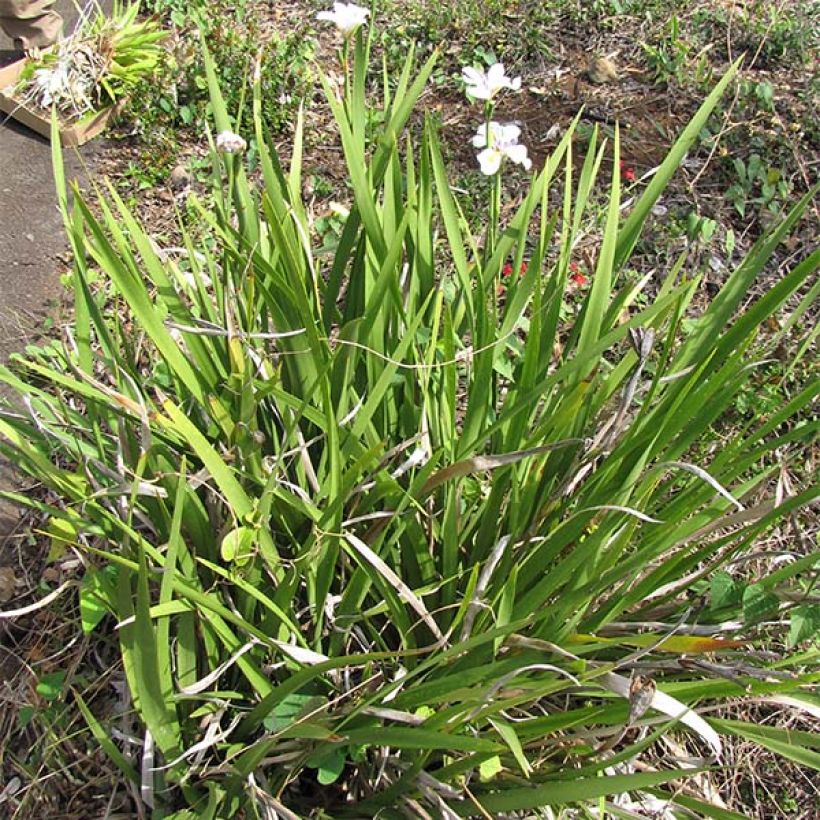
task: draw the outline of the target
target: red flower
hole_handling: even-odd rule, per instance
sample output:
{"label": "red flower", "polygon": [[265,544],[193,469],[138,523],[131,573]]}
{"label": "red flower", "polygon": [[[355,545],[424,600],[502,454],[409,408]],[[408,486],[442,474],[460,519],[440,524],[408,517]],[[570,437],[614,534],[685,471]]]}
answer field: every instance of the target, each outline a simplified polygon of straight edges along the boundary
{"label": "red flower", "polygon": [[587,276],[582,272],[577,262],[572,261],[569,265],[569,269],[571,273],[569,279],[576,287],[581,287],[587,284],[588,280]]}
{"label": "red flower", "polygon": [[636,179],[636,175],[634,169],[631,167],[627,166],[625,162],[621,159],[620,164],[621,174],[624,180],[628,182],[634,182]]}
{"label": "red flower", "polygon": [[[513,267],[511,263],[506,263],[502,269],[502,276],[506,277],[510,277],[513,273]],[[526,273],[527,267],[527,263],[522,261],[520,268],[520,274],[522,275]]]}

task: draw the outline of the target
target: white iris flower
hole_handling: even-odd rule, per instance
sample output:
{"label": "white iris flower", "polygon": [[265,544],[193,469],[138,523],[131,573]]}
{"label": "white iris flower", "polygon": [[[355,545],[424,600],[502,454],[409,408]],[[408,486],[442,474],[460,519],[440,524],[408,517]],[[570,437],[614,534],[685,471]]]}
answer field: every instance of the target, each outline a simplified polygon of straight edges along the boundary
{"label": "white iris flower", "polygon": [[335,2],[332,11],[319,12],[316,16],[317,20],[330,22],[334,24],[345,39],[349,38],[359,27],[365,24],[370,13],[368,9],[359,6],[352,3]]}
{"label": "white iris flower", "polygon": [[488,136],[488,126],[484,123],[477,129],[477,133],[472,139],[473,146],[481,150],[477,157],[483,174],[491,176],[497,173],[503,160],[506,158],[528,170],[532,167],[532,163],[528,156],[527,148],[518,142],[522,130],[517,125],[511,124],[503,125],[492,120],[489,124],[489,140]]}
{"label": "white iris flower", "polygon": [[467,86],[466,91],[469,96],[475,99],[492,101],[502,89],[509,89],[517,92],[521,87],[521,77],[511,78],[506,75],[504,65],[500,63],[496,63],[488,69],[486,73],[472,67],[466,67],[462,69],[462,78]]}

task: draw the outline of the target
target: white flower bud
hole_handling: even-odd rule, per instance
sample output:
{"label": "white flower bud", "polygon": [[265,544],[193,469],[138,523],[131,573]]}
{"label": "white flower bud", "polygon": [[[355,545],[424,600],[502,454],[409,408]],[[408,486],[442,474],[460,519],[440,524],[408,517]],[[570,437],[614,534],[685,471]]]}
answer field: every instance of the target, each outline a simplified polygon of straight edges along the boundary
{"label": "white flower bud", "polygon": [[247,147],[247,143],[241,136],[229,131],[223,131],[216,136],[216,147],[219,152],[225,154],[236,154],[244,152]]}

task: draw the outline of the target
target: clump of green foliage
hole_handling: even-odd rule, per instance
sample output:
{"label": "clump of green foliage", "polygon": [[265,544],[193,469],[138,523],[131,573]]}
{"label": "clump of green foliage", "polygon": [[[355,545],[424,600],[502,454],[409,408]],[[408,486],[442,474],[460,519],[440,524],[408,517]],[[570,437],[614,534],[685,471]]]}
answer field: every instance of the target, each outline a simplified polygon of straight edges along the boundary
{"label": "clump of green foliage", "polygon": [[504,54],[510,62],[530,61],[550,54],[551,46],[545,34],[546,28],[556,24],[561,15],[560,7],[552,3],[532,3],[519,0],[495,0],[446,3],[416,0],[400,3],[389,0],[383,4],[383,11],[395,24],[386,27],[381,37],[384,50],[391,65],[401,66],[408,47],[415,42],[424,43],[430,50],[439,46],[443,52],[443,62],[449,69],[474,62],[491,64],[496,61],[496,55]]}
{"label": "clump of green foliage", "polygon": [[[554,806],[615,804],[648,793],[677,809],[715,815],[717,809],[676,785],[721,755],[721,735],[739,735],[801,762],[816,759],[813,737],[701,716],[699,707],[746,694],[788,693],[797,704],[817,676],[815,652],[754,656],[752,643],[773,611],[796,612],[792,644],[813,637],[805,594],[817,555],[804,556],[740,592],[724,568],[779,521],[813,501],[815,490],[780,498],[768,491],[782,447],[816,435],[816,422],[795,422],[815,395],[808,387],[770,414],[718,435],[716,427],[752,374],[747,352],[759,326],[816,274],[820,252],[800,261],[758,301],[747,302],[747,291],[810,202],[807,195],[751,249],[707,308],[680,333],[699,283],[681,254],[651,297],[625,272],[648,215],[736,72],[733,67],[710,95],[623,219],[617,130],[610,146],[592,134],[580,165],[573,161],[572,127],[510,211],[494,199],[483,238],[470,230],[451,186],[435,128],[407,136],[404,127],[435,66],[435,55],[418,69],[411,52],[396,83],[385,82],[379,117],[369,116],[365,93],[370,43],[360,32],[346,57],[345,91],[323,80],[348,168],[353,203],[338,234],[318,236],[302,198],[302,121],[297,122],[290,168],[283,168],[264,130],[262,85],[254,88],[252,125],[263,182],[255,189],[240,151],[213,153],[215,188],[209,205],[196,202],[206,242],[183,233],[184,252],[164,253],[112,189],[92,207],[80,191],[66,223],[75,256],[76,319],[68,343],[30,351],[0,376],[27,404],[0,416],[1,450],[51,491],[46,500],[9,495],[36,507],[89,562],[81,599],[85,630],[93,634],[112,615],[133,707],[147,738],[138,760],[125,756],[106,719],[74,695],[94,737],[159,817],[181,818],[324,812],[324,816],[497,816]],[[580,227],[598,184],[608,188],[604,232],[581,308],[566,325],[559,320]],[[217,133],[238,131],[207,54],[204,63]],[[631,766],[671,731],[686,746],[686,764],[659,753],[644,772]],[[114,294],[104,312],[89,288],[91,264]],[[680,661],[704,653],[717,656],[709,665]],[[612,153],[611,177],[600,181],[605,153]]]}
{"label": "clump of green foliage", "polygon": [[306,35],[311,24],[309,18],[284,34],[265,25],[266,19],[249,0],[205,2],[201,0],[191,3],[174,0],[153,0],[148,7],[164,20],[172,33],[160,83],[145,83],[134,97],[127,114],[139,127],[153,160],[149,165],[156,167],[158,147],[160,151],[160,164],[169,170],[174,161],[181,132],[187,129],[202,130],[209,117],[210,100],[204,77],[201,43],[205,44],[212,54],[221,85],[225,88],[229,105],[237,109],[250,90],[253,77],[258,68],[262,100],[262,113],[270,131],[280,131],[291,122],[300,104],[312,91],[314,83],[312,64],[314,40]]}
{"label": "clump of green foliage", "polygon": [[731,43],[736,54],[746,52],[755,68],[773,70],[803,65],[810,61],[818,43],[818,10],[815,4],[788,3],[773,4],[760,0],[730,7],[719,4],[705,4],[695,7],[692,12],[693,34],[706,40],[714,42],[719,50],[724,48],[724,44]]}

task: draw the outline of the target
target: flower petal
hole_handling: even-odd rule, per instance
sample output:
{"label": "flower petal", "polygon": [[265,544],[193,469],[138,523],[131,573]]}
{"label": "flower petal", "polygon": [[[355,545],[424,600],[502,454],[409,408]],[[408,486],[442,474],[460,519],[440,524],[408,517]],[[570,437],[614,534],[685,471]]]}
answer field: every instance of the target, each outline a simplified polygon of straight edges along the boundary
{"label": "flower petal", "polygon": [[487,144],[486,130],[487,131],[486,125],[482,125],[477,128],[476,134],[472,137],[472,145],[477,148],[484,148]]}
{"label": "flower petal", "polygon": [[504,150],[505,155],[513,162],[528,167],[531,163],[527,155],[527,150],[526,146],[519,144],[515,144],[508,147]]}
{"label": "flower petal", "polygon": [[494,148],[487,148],[478,154],[477,158],[479,162],[481,172],[487,176],[491,176],[498,172],[502,158],[502,153]]}
{"label": "flower petal", "polygon": [[521,135],[521,131],[520,127],[514,124],[506,124],[508,125],[499,126],[498,139],[504,143],[516,143]]}
{"label": "flower petal", "polygon": [[319,12],[316,16],[317,20],[332,22],[346,39],[357,29],[366,22],[370,12],[369,10],[352,3],[343,3],[335,2],[331,12]]}
{"label": "flower petal", "polygon": [[487,84],[494,89],[499,89],[505,86],[507,80],[503,63],[496,63],[487,70]]}
{"label": "flower petal", "polygon": [[474,98],[480,100],[489,100],[493,97],[491,90],[485,85],[477,85],[475,86],[468,86],[467,93]]}
{"label": "flower petal", "polygon": [[491,121],[489,125],[489,141],[494,145],[503,142],[504,126],[495,121]]}

